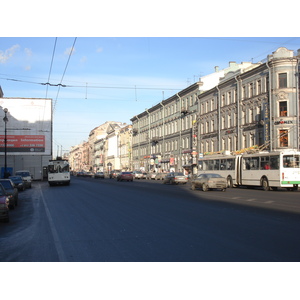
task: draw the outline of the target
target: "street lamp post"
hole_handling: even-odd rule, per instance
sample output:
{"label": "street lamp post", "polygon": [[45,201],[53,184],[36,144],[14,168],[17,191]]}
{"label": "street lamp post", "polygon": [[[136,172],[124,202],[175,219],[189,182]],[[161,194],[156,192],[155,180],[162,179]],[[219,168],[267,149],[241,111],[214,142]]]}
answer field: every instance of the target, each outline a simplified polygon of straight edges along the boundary
{"label": "street lamp post", "polygon": [[8,109],[6,108],[4,108],[5,118],[4,116],[3,120],[5,124],[5,129],[4,146],[5,161],[4,172],[4,178],[8,178],[7,169],[7,125],[6,127],[8,120],[7,115]]}

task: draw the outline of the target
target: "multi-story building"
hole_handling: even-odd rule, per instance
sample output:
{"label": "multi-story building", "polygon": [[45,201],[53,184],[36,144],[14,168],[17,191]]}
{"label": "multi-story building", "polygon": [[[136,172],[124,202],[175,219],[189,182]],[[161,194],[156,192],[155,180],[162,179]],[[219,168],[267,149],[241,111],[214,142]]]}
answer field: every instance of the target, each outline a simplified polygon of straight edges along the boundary
{"label": "multi-story building", "polygon": [[[195,171],[197,164],[197,157],[206,153],[225,151],[236,151],[256,145],[270,150],[284,148],[299,149],[299,66],[300,50],[295,57],[293,51],[285,48],[279,48],[263,62],[256,64],[246,63],[238,64],[231,62],[229,67],[222,73],[223,77],[214,77],[215,86],[212,87],[205,83],[210,76],[203,77],[199,82],[192,85],[131,119],[133,127],[133,169],[158,170],[180,170]],[[217,68],[215,72],[220,72]]]}
{"label": "multi-story building", "polygon": [[118,148],[119,146],[120,162],[120,166],[121,170],[126,170],[124,171],[131,170],[132,168],[132,157],[131,153],[132,149],[131,145],[132,141],[132,125],[128,125],[120,129],[119,134],[119,143]]}
{"label": "multi-story building", "polygon": [[108,121],[90,131],[88,142],[87,140],[78,145],[71,148],[69,155],[69,160],[72,170],[76,172],[81,171],[95,171],[109,172],[114,169],[128,170],[131,169],[132,157],[131,150],[132,125],[127,125],[121,122]]}

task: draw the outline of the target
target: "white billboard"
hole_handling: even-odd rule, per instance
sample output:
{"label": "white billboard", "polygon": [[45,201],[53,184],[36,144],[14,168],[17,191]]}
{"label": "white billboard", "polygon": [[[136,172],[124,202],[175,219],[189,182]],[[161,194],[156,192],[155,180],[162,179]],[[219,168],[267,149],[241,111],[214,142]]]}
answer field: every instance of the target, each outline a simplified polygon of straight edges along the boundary
{"label": "white billboard", "polygon": [[[10,155],[22,154],[23,155],[52,155],[52,99],[24,98],[0,98],[0,153],[5,151],[5,123],[6,123],[6,141],[7,153]],[[8,110],[7,115],[7,123],[5,120],[5,108]]]}

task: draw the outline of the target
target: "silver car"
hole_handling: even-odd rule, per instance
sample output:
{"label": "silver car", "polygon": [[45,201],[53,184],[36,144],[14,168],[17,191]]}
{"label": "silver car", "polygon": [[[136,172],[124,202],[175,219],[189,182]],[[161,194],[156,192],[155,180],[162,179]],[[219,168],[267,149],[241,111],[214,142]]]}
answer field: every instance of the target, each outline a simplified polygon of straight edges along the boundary
{"label": "silver car", "polygon": [[186,184],[188,182],[188,178],[181,172],[171,172],[166,175],[163,180],[163,184],[168,184],[166,183],[173,184],[181,184],[179,183]]}
{"label": "silver car", "polygon": [[140,171],[133,171],[134,180],[135,179],[142,179],[143,177],[143,173]]}
{"label": "silver car", "polygon": [[210,189],[219,189],[223,191],[226,191],[227,185],[227,180],[223,177],[218,174],[212,173],[202,173],[192,180],[191,185],[191,189],[194,190],[197,188],[201,188],[204,192],[208,191]]}

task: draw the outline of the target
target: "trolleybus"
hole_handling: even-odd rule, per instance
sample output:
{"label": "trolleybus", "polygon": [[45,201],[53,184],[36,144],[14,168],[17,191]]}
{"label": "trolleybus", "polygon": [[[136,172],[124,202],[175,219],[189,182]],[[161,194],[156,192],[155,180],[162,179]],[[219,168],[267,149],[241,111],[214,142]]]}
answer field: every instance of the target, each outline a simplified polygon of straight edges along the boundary
{"label": "trolleybus", "polygon": [[59,184],[68,185],[70,184],[70,171],[69,164],[68,160],[63,159],[59,157],[58,158],[54,160],[50,160],[48,166],[48,182],[50,186]]}
{"label": "trolleybus", "polygon": [[239,186],[260,186],[267,191],[272,189],[275,190],[278,188],[285,188],[289,190],[297,190],[300,183],[300,152],[293,150],[281,150],[277,151],[246,153],[234,155],[225,155],[221,154],[213,155],[207,155],[200,159],[199,160],[199,165],[198,172],[211,172],[219,174],[227,179],[227,183],[228,187]]}

